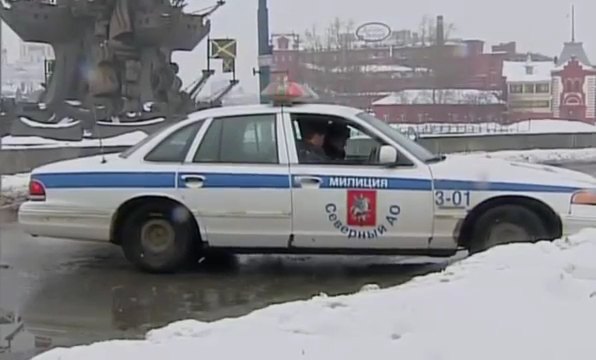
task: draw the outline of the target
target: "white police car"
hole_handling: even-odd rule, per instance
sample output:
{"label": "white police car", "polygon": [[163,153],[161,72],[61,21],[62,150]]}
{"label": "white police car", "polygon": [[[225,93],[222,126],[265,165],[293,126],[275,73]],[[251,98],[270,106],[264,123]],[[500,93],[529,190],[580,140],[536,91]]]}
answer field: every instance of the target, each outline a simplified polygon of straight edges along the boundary
{"label": "white police car", "polygon": [[[121,154],[83,158],[46,165],[35,170],[31,175],[30,200],[19,209],[19,220],[26,232],[33,235],[108,242],[122,246],[125,256],[143,270],[157,272],[174,271],[214,249],[243,253],[382,254],[450,256],[462,248],[476,252],[501,243],[556,238],[596,224],[596,179],[583,174],[553,167],[510,162],[502,160],[436,156],[367,112],[342,106],[314,104],[294,104],[290,106],[263,105],[215,108],[194,113],[187,119],[153,134]],[[369,139],[369,150],[348,152],[345,161],[303,164],[298,157],[297,146],[301,141],[304,121],[340,122]]]}

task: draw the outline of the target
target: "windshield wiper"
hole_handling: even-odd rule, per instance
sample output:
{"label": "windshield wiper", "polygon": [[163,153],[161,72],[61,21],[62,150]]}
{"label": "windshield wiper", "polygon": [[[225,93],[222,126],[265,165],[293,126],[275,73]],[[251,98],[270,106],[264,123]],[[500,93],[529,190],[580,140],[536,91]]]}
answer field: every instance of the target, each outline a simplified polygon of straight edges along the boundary
{"label": "windshield wiper", "polygon": [[425,163],[429,164],[430,163],[435,163],[443,161],[446,159],[446,155],[436,155],[426,160]]}

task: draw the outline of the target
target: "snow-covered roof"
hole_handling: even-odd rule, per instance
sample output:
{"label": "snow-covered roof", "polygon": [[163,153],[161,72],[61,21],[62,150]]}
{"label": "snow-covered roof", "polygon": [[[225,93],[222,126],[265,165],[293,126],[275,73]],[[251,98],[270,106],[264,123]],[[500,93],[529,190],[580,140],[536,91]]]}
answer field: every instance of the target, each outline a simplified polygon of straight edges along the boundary
{"label": "snow-covered roof", "polygon": [[550,81],[552,77],[551,73],[555,68],[555,64],[550,61],[503,61],[503,76],[507,78],[507,82],[546,82]]}
{"label": "snow-covered roof", "polygon": [[[373,102],[373,105],[405,105],[446,104],[481,104],[485,105],[494,104],[501,104],[505,103],[498,97],[499,92],[473,89],[410,89],[397,92]],[[434,93],[434,102],[433,99],[433,91]]]}

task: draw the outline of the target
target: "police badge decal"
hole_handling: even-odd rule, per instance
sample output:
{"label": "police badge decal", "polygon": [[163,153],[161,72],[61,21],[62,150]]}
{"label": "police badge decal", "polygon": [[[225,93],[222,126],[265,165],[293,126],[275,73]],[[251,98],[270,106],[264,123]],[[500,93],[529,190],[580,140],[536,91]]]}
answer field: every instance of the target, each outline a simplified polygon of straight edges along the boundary
{"label": "police badge decal", "polygon": [[347,225],[361,227],[372,227],[376,226],[377,220],[376,207],[377,209],[377,192],[373,190],[348,190],[347,195]]}
{"label": "police badge decal", "polygon": [[328,203],[325,207],[326,216],[333,227],[343,234],[349,239],[375,239],[388,234],[391,228],[395,227],[398,222],[401,209],[398,205],[393,204],[388,206],[388,210],[386,214],[381,213],[380,218],[377,208],[378,205],[377,190],[347,190],[347,199],[345,205],[339,205],[335,203]]}

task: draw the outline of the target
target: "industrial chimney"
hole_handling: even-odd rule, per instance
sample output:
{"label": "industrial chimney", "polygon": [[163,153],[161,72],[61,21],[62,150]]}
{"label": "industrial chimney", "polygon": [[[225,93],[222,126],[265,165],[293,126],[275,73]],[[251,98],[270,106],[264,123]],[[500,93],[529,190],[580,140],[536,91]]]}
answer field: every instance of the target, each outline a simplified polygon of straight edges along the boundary
{"label": "industrial chimney", "polygon": [[437,16],[436,31],[436,45],[442,46],[445,45],[444,23],[444,19],[442,15],[438,15],[440,16]]}

